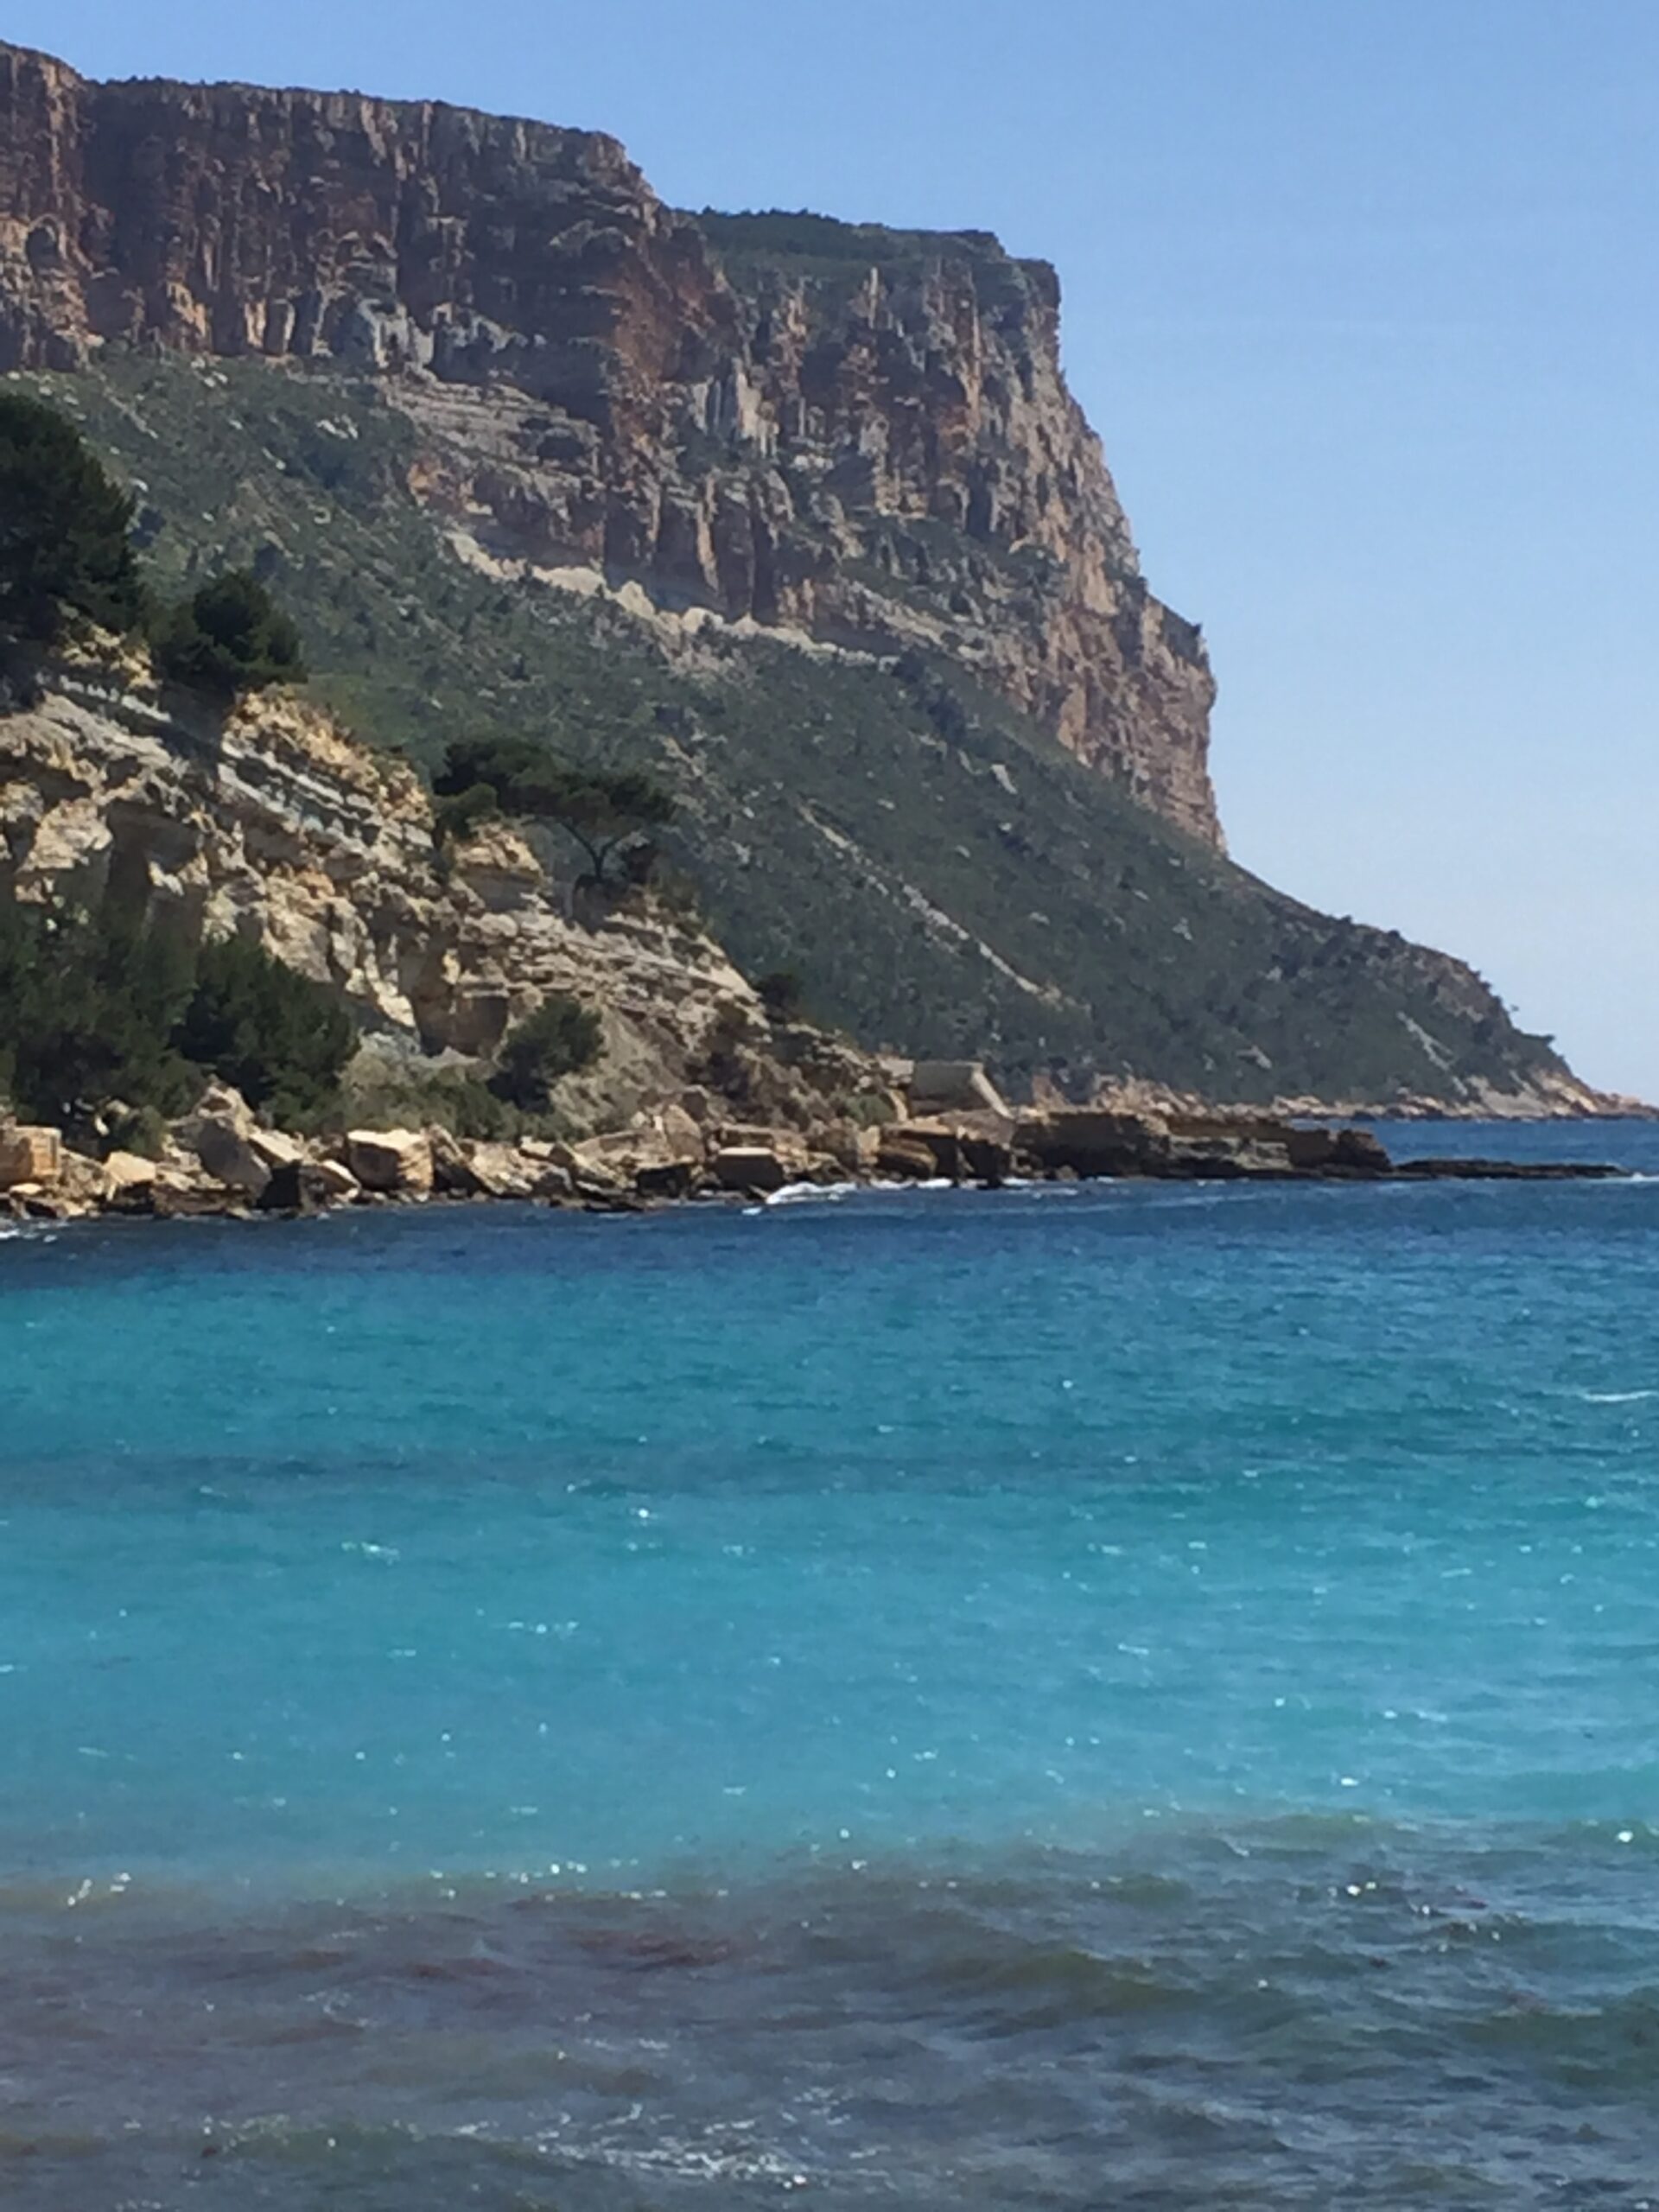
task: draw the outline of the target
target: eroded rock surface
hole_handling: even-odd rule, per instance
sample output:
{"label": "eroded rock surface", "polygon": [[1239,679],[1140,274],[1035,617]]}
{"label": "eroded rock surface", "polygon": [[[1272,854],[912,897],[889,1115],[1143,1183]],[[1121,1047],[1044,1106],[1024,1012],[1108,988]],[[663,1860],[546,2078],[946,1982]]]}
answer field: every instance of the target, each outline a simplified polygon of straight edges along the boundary
{"label": "eroded rock surface", "polygon": [[1101,448],[1060,372],[1058,281],[1046,264],[1013,258],[988,235],[892,232],[798,218],[692,218],[664,207],[613,138],[443,105],[243,86],[92,83],[48,56],[0,44],[0,368],[70,368],[113,344],[337,364],[382,375],[426,433],[419,486],[488,556],[529,560],[578,583],[642,588],[652,602],[887,652],[928,645],[951,653],[1173,823],[1220,843],[1206,754],[1213,685],[1199,632],[1148,592]]}
{"label": "eroded rock surface", "polygon": [[[596,1072],[569,1084],[571,1112],[614,1119],[676,1090],[707,1053],[711,1036],[763,1025],[753,989],[708,937],[647,912],[620,912],[591,926],[570,918],[568,895],[517,833],[502,824],[447,855],[435,845],[430,799],[416,775],[397,762],[354,744],[313,708],[267,694],[223,722],[179,709],[134,669],[86,664],[52,668],[34,705],[0,714],[0,894],[93,904],[112,887],[199,932],[251,934],[291,966],[338,990],[366,1036],[411,1054],[488,1054],[511,1024],[556,990],[578,996],[601,1012],[605,1048]],[[208,1112],[224,1158],[212,1172],[256,1192],[277,1162],[258,1154],[232,1112]]]}

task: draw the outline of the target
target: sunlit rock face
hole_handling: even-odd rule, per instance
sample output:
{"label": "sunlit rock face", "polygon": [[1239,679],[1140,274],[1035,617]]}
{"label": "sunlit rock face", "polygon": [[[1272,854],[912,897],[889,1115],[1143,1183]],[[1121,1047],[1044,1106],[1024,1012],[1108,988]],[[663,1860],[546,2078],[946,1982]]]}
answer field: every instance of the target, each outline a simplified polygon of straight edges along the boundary
{"label": "sunlit rock face", "polygon": [[1058,283],[1046,264],[1013,259],[988,235],[904,233],[791,217],[696,219],[665,207],[612,138],[431,104],[251,87],[92,83],[47,56],[0,45],[0,367],[67,368],[119,345],[330,364],[385,378],[426,433],[419,487],[498,557],[593,568],[658,600],[885,651],[943,650],[1039,718],[1062,742],[1185,830],[1220,843],[1206,753],[1213,685],[1199,633],[1148,593],[1100,447],[1060,372]]}

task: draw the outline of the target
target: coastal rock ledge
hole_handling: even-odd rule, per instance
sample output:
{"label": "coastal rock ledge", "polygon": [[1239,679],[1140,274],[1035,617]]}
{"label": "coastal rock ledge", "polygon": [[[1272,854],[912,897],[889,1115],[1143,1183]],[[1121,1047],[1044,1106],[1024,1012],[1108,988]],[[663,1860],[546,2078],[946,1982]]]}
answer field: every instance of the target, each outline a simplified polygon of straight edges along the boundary
{"label": "coastal rock ledge", "polygon": [[[698,1126],[684,1113],[641,1116],[633,1127],[576,1145],[467,1141],[442,1128],[354,1130],[304,1146],[259,1127],[241,1100],[219,1086],[170,1131],[157,1161],[107,1149],[101,1158],[66,1149],[56,1129],[0,1126],[0,1209],[17,1219],[62,1221],[96,1213],[171,1217],[200,1214],[310,1213],[335,1205],[501,1199],[613,1213],[701,1198],[756,1202],[811,1185],[895,1183],[1000,1188],[1014,1181],[1107,1179],[1159,1181],[1374,1183],[1379,1180],[1585,1180],[1619,1177],[1625,1170],[1599,1162],[1524,1163],[1463,1157],[1394,1160],[1374,1135],[1359,1128],[1312,1128],[1261,1117],[1192,1122],[1079,1109],[1012,1119],[992,1113],[900,1121],[876,1131],[818,1131],[825,1152],[796,1131]],[[250,1188],[215,1132],[235,1129],[245,1160],[257,1160],[265,1144],[276,1164]]]}

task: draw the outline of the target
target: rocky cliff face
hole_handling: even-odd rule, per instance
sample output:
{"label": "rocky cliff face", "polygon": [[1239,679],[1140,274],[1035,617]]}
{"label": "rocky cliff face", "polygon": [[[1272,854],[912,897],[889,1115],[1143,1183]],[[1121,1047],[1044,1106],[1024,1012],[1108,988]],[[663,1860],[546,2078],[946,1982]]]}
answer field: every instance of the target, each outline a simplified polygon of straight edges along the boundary
{"label": "rocky cliff face", "polygon": [[706,936],[655,917],[617,913],[590,927],[575,921],[537,855],[504,824],[441,856],[425,786],[406,767],[354,744],[311,708],[274,696],[251,702],[224,725],[183,712],[138,671],[86,663],[52,668],[31,704],[0,713],[0,894],[96,905],[109,890],[179,919],[191,935],[250,933],[291,966],[339,991],[365,1033],[422,1054],[492,1052],[509,1024],[557,990],[595,1006],[604,1023],[603,1096],[571,1098],[607,1123],[673,1092],[718,1037],[764,1028],[753,989]]}
{"label": "rocky cliff face", "polygon": [[232,86],[90,83],[48,57],[0,45],[0,368],[66,368],[122,346],[337,363],[381,372],[426,434],[419,487],[491,553],[640,584],[661,604],[802,629],[834,642],[944,650],[1178,826],[1217,846],[1221,839],[1205,760],[1212,684],[1199,634],[1147,592],[1100,448],[1059,372],[1058,283],[1045,264],[1012,260],[990,238],[892,233],[795,218],[693,219],[664,207],[612,139],[435,105]]}

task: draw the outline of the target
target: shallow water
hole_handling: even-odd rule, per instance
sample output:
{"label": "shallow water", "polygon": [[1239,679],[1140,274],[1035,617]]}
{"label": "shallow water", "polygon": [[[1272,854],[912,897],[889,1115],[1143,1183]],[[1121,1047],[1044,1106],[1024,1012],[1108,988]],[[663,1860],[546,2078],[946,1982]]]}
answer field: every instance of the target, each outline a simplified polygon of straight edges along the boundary
{"label": "shallow water", "polygon": [[[1615,2205],[1659,2199],[1659,1182],[1615,1186],[1096,1188],[905,1196],[601,1222],[499,1207],[255,1224],[86,1227],[0,1243],[0,2202],[29,2207],[728,2207],[797,2192],[845,2206]],[[1591,1147],[1659,1173],[1659,1133],[1595,1129]],[[1477,1149],[1535,1148],[1534,1133],[1480,1132]]]}

